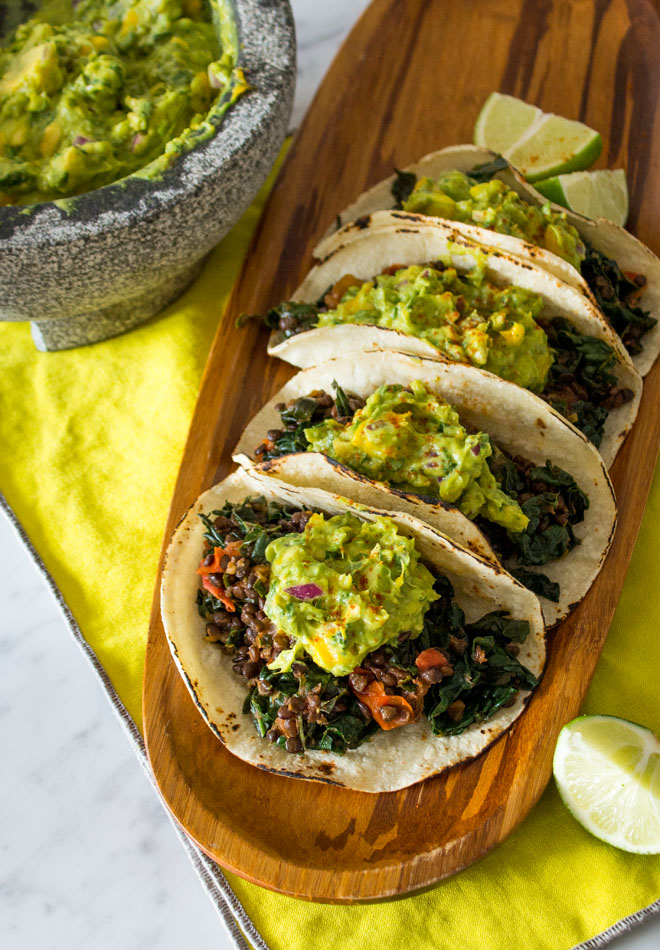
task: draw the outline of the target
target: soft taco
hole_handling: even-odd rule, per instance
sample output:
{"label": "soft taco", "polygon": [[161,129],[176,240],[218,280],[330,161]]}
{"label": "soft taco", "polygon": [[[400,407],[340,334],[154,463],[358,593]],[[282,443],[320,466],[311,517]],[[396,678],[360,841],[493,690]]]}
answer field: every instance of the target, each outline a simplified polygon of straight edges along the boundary
{"label": "soft taco", "polygon": [[534,262],[591,298],[620,337],[640,374],[646,375],[660,351],[660,261],[644,244],[623,228],[605,219],[590,219],[548,201],[505,160],[487,149],[469,145],[458,145],[434,152],[371,188],[338,216],[337,223],[346,226],[338,233],[331,233],[316,247],[315,255],[323,259],[338,241],[342,243],[361,226],[361,217],[382,209],[393,209],[392,221],[381,217],[378,226],[387,226],[398,220],[408,220],[408,214],[428,216],[450,222],[466,237]]}
{"label": "soft taco", "polygon": [[477,368],[391,352],[376,351],[364,354],[350,353],[303,371],[294,376],[250,422],[235,451],[235,461],[306,489],[316,485],[380,508],[407,511],[488,559],[495,555],[511,574],[540,596],[546,625],[557,623],[582,599],[600,570],[612,540],[617,516],[613,489],[599,453],[587,439],[538,397]]}
{"label": "soft taco", "polygon": [[545,655],[544,627],[537,598],[500,568],[479,558],[407,514],[368,509],[323,490],[294,487],[238,471],[202,495],[180,523],[169,546],[162,582],[162,616],[173,657],[202,716],[231,753],[258,767],[286,775],[328,782],[367,792],[390,791],[413,784],[479,754],[519,717],[542,672]]}
{"label": "soft taco", "polygon": [[634,421],[643,383],[618,337],[586,296],[536,265],[469,241],[451,226],[428,222],[401,223],[394,229],[365,227],[311,270],[290,300],[273,308],[264,318],[273,331],[268,352],[303,368],[333,356],[375,347],[473,364],[536,393],[583,431],[600,450],[608,468]]}

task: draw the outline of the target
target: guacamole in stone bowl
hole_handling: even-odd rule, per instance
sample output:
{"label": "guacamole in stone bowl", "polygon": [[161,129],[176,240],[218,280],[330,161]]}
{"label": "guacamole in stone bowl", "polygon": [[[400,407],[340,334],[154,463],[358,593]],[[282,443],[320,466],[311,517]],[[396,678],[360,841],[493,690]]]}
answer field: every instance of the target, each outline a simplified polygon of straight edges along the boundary
{"label": "guacamole in stone bowl", "polygon": [[59,349],[114,336],[152,316],[183,290],[200,269],[204,256],[241,214],[262,183],[284,138],[292,101],[295,70],[295,45],[291,12],[287,0],[264,5],[255,0],[50,0],[0,4],[0,29],[5,39],[0,49],[0,232],[5,252],[0,263],[1,319],[32,321],[35,341],[41,349]]}

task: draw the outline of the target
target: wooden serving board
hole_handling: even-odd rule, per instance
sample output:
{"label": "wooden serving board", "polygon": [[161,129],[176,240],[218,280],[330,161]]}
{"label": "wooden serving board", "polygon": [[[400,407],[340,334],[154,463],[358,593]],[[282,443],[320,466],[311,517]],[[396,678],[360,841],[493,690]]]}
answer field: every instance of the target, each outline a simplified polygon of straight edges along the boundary
{"label": "wooden serving board", "polygon": [[[533,101],[544,109],[581,119],[602,132],[606,149],[599,165],[627,168],[631,191],[630,227],[657,253],[660,249],[660,117],[660,21],[649,0],[375,0],[355,27],[334,62],[291,149],[269,201],[211,350],[167,525],[165,541],[194,498],[230,471],[230,453],[249,418],[293,372],[290,367],[266,356],[267,335],[254,321],[239,331],[234,324],[239,313],[262,313],[292,292],[311,264],[311,249],[339,210],[367,187],[429,151],[470,140],[475,119],[487,95],[495,89]],[[551,635],[547,671],[526,712],[509,732],[478,759],[396,793],[371,795],[265,773],[228,754],[197,712],[171,659],[160,620],[158,590],[154,598],[144,680],[144,718],[149,758],[163,798],[182,828],[219,864],[258,884],[305,899],[344,902],[390,897],[428,886],[470,864],[507,836],[539,798],[550,777],[553,748],[561,726],[577,714],[598,659],[620,594],[644,509],[660,439],[660,366],[648,376],[638,420],[612,471],[619,502],[619,527],[605,567],[580,607]]]}

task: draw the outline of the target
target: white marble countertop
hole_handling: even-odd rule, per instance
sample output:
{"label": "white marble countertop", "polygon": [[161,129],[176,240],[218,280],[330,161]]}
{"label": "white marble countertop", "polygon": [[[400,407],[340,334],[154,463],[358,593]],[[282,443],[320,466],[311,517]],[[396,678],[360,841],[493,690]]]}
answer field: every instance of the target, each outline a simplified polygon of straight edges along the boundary
{"label": "white marble countertop", "polygon": [[[97,950],[178,950],[182,947],[211,946],[218,950],[229,950],[233,946],[193,869],[93,673],[70,634],[49,591],[4,516],[0,513],[0,745],[3,750],[0,864],[0,944],[8,950],[44,950],[89,946]],[[299,47],[299,78],[293,125],[298,124],[342,39],[365,7],[368,0],[293,0]],[[611,943],[616,950],[656,950],[660,944],[660,918]]]}

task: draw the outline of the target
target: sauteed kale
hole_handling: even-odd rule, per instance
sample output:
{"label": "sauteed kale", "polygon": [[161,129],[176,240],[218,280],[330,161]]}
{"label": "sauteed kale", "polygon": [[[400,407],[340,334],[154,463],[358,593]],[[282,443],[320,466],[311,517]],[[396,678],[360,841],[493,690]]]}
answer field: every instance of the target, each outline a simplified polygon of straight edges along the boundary
{"label": "sauteed kale", "polygon": [[646,279],[642,274],[628,275],[623,273],[615,261],[585,241],[586,254],[581,266],[581,273],[593,293],[599,308],[619,336],[630,354],[635,355],[643,351],[642,337],[658,322],[650,314],[639,306],[638,299],[646,285]]}
{"label": "sauteed kale", "polygon": [[509,619],[502,611],[489,614],[468,625],[462,610],[454,600],[451,582],[439,575],[433,586],[439,596],[426,613],[422,634],[415,639],[402,632],[397,643],[372,651],[358,668],[346,676],[333,676],[304,656],[287,672],[279,673],[267,667],[290,643],[268,618],[263,609],[270,580],[270,567],[264,556],[269,541],[285,534],[304,532],[313,511],[295,509],[259,497],[236,504],[226,503],[222,509],[202,516],[206,546],[200,566],[203,588],[197,595],[198,611],[205,620],[205,639],[226,653],[235,673],[245,679],[247,692],[243,711],[251,714],[259,734],[290,753],[302,753],[309,748],[343,753],[382,728],[387,730],[411,723],[425,713],[435,734],[458,735],[474,723],[489,718],[502,706],[513,705],[520,690],[533,689],[537,679],[516,658],[529,632],[529,623]]}
{"label": "sauteed kale", "polygon": [[[514,533],[480,516],[474,521],[487,537],[500,558],[506,562],[514,576],[534,592],[554,602],[559,600],[560,586],[540,572],[525,570],[531,566],[539,566],[563,556],[579,543],[573,527],[582,522],[590,501],[571,475],[548,461],[541,467],[522,457],[511,457],[494,445],[493,453],[488,460],[488,466],[505,493],[518,501],[529,522],[524,532]],[[260,461],[267,461],[289,453],[306,451],[311,447],[304,431],[330,417],[342,425],[349,424],[353,416],[364,404],[364,400],[333,383],[334,397],[321,389],[277,405],[283,428],[270,430],[255,451],[255,457]]]}

